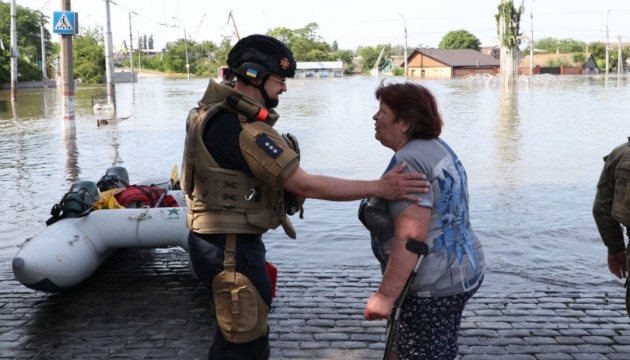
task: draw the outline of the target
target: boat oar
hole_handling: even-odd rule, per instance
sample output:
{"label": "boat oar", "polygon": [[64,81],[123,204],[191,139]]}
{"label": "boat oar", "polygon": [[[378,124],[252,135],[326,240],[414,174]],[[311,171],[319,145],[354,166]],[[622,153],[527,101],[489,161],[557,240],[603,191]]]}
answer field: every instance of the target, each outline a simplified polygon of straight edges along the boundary
{"label": "boat oar", "polygon": [[388,321],[386,346],[383,358],[383,360],[389,360],[394,340],[394,331],[400,316],[401,310],[410,287],[414,282],[419,268],[424,257],[428,252],[428,247],[426,243],[417,241],[411,239],[407,241],[405,246],[407,250],[419,255],[418,259],[412,272],[408,278],[397,303],[393,318]]}

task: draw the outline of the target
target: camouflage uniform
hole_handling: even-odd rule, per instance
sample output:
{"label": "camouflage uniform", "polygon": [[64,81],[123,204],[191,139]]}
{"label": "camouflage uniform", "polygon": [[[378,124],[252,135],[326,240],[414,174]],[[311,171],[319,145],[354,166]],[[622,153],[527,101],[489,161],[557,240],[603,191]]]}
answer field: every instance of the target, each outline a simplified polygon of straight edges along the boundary
{"label": "camouflage uniform", "polygon": [[[625,227],[629,238],[630,216],[630,136],[628,142],[618,146],[608,155],[604,157],[605,164],[598,182],[596,195],[593,206],[593,215],[600,235],[608,250],[610,267],[610,256],[616,255],[627,250],[623,236],[623,227]],[[626,295],[625,300],[627,313],[630,318],[630,287],[626,279]],[[626,269],[630,269],[630,254],[626,253]]]}
{"label": "camouflage uniform", "polygon": [[593,207],[593,215],[599,232],[602,239],[608,250],[608,255],[613,255],[626,250],[625,242],[624,242],[622,224],[627,230],[630,225],[630,188],[627,188],[630,184],[630,138],[628,142],[618,146],[608,155],[604,157],[605,164],[598,182],[596,195]]}

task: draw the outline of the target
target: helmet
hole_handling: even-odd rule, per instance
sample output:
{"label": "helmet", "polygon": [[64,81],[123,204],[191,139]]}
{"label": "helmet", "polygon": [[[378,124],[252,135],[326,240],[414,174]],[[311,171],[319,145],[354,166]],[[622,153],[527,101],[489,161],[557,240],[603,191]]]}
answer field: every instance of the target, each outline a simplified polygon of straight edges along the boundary
{"label": "helmet", "polygon": [[235,74],[247,79],[258,80],[267,78],[272,72],[288,78],[294,78],[296,67],[296,62],[292,53],[286,45],[280,41],[272,37],[264,35],[251,35],[238,41],[228,55],[227,64]]}
{"label": "helmet", "polygon": [[126,168],[118,166],[114,166],[107,169],[105,175],[98,181],[97,185],[100,191],[104,191],[113,189],[118,188],[126,188],[129,183],[129,176]]}
{"label": "helmet", "polygon": [[69,192],[64,195],[59,205],[63,214],[61,218],[71,218],[78,217],[79,215],[92,208],[93,206],[99,198],[99,191],[96,184],[92,181],[82,180],[84,181],[78,181],[72,184]]}

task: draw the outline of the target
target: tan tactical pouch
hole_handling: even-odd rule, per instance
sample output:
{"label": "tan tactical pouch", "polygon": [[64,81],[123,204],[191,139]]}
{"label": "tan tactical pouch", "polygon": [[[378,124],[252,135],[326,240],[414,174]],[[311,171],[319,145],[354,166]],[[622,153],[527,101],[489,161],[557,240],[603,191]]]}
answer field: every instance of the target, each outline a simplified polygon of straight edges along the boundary
{"label": "tan tactical pouch", "polygon": [[224,271],[220,273],[213,279],[212,288],[217,321],[223,335],[226,340],[232,343],[244,343],[252,341],[266,334],[268,330],[267,316],[269,309],[255,287],[247,277],[235,271],[236,261],[236,234],[227,234],[224,255]]}

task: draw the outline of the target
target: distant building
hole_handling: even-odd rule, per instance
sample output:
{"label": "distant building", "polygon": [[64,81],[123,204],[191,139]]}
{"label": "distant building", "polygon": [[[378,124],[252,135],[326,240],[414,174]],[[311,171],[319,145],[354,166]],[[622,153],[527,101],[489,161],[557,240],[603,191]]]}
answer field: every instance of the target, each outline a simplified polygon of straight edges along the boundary
{"label": "distant building", "polygon": [[331,62],[297,62],[296,66],[297,70],[294,78],[328,78],[343,77],[343,61],[333,61]]}
{"label": "distant building", "polygon": [[387,59],[382,63],[384,64],[379,67],[379,73],[383,75],[392,75],[394,70],[395,69],[400,68],[404,68],[404,56],[393,56],[389,59]]}
{"label": "distant building", "polygon": [[[408,76],[412,78],[449,78],[462,77],[467,75],[482,74],[488,74],[495,75],[500,72],[500,61],[490,56],[482,53],[473,49],[414,49],[408,57]],[[404,62],[398,66],[404,66]]]}
{"label": "distant building", "polygon": [[[567,53],[561,54],[558,53],[554,54],[535,54],[533,58],[533,67],[534,74],[576,75],[581,74],[598,73],[601,71],[597,65],[595,59],[591,53]],[[519,70],[521,74],[531,75],[532,60],[531,56],[527,54],[519,64]]]}

